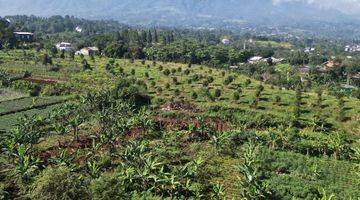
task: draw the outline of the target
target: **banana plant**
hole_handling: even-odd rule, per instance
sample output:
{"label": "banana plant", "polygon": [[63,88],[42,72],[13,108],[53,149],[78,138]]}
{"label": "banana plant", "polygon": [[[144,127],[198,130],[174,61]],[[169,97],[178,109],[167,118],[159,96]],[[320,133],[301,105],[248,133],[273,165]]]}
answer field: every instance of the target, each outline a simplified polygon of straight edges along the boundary
{"label": "banana plant", "polygon": [[83,123],[83,119],[80,114],[77,114],[71,118],[69,122],[69,123],[73,130],[74,138],[75,140],[79,140],[78,131],[79,133],[79,126]]}
{"label": "banana plant", "polygon": [[54,123],[53,128],[57,134],[62,135],[66,134],[67,133],[67,129],[66,126],[65,127],[62,123],[58,122],[59,123]]}
{"label": "banana plant", "polygon": [[41,162],[39,161],[41,160],[33,158],[28,152],[29,149],[26,148],[25,145],[19,145],[17,149],[15,163],[15,175],[20,174],[22,178],[27,178],[31,176],[34,171],[38,169],[37,165]]}
{"label": "banana plant", "polygon": [[219,183],[215,183],[217,184],[213,184],[212,188],[212,192],[213,192],[211,196],[212,199],[220,200],[224,200],[225,198],[225,190],[221,184]]}
{"label": "banana plant", "polygon": [[208,133],[210,140],[210,145],[211,143],[214,147],[217,153],[218,154],[224,147],[226,145],[229,143],[232,136],[233,135],[229,132],[210,132]]}
{"label": "banana plant", "polygon": [[87,170],[89,174],[92,178],[98,178],[100,174],[100,167],[97,163],[96,161],[88,161],[87,164]]}
{"label": "banana plant", "polygon": [[13,138],[8,137],[7,139],[6,137],[3,143],[3,147],[2,149],[5,155],[6,154],[10,160],[12,157],[12,155],[14,155],[16,151],[17,145],[17,143],[15,139]]}
{"label": "banana plant", "polygon": [[259,152],[259,147],[254,145],[253,142],[249,142],[249,143],[245,145],[242,163],[234,167],[239,171],[242,176],[239,180],[239,185],[241,189],[241,195],[246,199],[261,199],[265,198],[268,193],[268,188],[267,184],[263,183],[260,177],[260,172],[258,156]]}

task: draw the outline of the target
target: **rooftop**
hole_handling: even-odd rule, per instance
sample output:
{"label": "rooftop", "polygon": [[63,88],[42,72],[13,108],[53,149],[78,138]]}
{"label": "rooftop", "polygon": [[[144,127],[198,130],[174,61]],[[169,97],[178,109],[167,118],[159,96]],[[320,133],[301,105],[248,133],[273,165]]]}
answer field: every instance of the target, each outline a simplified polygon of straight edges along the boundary
{"label": "rooftop", "polygon": [[29,32],[14,32],[15,34],[22,35],[35,35],[33,33]]}

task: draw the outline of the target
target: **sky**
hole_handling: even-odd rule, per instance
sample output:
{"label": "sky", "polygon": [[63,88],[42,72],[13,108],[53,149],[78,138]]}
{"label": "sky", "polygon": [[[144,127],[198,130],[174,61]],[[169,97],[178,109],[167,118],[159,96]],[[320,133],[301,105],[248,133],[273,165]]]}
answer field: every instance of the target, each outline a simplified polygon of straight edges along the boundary
{"label": "sky", "polygon": [[286,2],[302,2],[316,5],[322,8],[333,9],[339,10],[344,13],[349,14],[356,14],[358,15],[360,11],[360,0],[273,0],[274,5],[275,4],[278,4]]}

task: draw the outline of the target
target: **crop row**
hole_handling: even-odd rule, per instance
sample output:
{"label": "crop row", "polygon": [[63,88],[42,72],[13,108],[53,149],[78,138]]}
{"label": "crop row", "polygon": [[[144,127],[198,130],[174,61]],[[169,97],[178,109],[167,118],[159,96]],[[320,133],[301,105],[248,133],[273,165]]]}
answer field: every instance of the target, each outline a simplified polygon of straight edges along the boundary
{"label": "crop row", "polygon": [[0,103],[0,116],[8,115],[33,109],[46,107],[52,105],[58,104],[63,102],[67,100],[69,98],[67,97],[59,97],[55,96],[53,97],[30,97],[22,98],[11,101],[5,101]]}

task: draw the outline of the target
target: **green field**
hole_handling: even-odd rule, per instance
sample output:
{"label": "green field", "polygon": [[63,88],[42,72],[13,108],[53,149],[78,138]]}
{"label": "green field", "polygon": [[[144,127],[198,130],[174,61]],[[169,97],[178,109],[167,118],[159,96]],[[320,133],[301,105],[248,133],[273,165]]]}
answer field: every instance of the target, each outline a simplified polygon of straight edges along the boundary
{"label": "green field", "polygon": [[[81,95],[86,96],[112,90],[122,81],[128,80],[142,92],[151,97],[151,106],[146,108],[147,114],[139,112],[112,113],[113,118],[119,117],[122,121],[118,125],[125,129],[114,128],[118,134],[115,153],[108,155],[109,143],[102,143],[108,135],[101,132],[100,119],[101,113],[96,106],[90,110],[69,110],[75,112],[65,117],[61,117],[66,134],[55,134],[53,125],[60,121],[52,121],[51,127],[38,144],[34,145],[34,152],[50,152],[65,165],[77,173],[85,174],[81,179],[97,191],[108,191],[104,177],[115,176],[114,181],[126,175],[145,178],[139,180],[153,182],[153,177],[167,179],[158,174],[165,172],[175,177],[187,170],[184,166],[191,166],[193,160],[202,159],[201,170],[195,175],[184,175],[178,179],[179,183],[167,182],[168,187],[159,187],[161,191],[172,192],[177,188],[184,190],[187,179],[193,183],[191,190],[199,186],[202,192],[209,195],[203,198],[209,198],[214,192],[216,184],[221,184],[224,196],[228,199],[241,199],[239,180],[245,176],[236,166],[241,165],[246,162],[247,143],[255,142],[259,148],[254,154],[260,175],[255,176],[267,186],[274,199],[314,199],[322,196],[320,191],[335,195],[339,199],[359,198],[359,178],[357,173],[358,161],[355,149],[359,148],[360,126],[360,99],[344,96],[346,120],[338,120],[339,112],[338,99],[325,90],[322,96],[321,109],[317,108],[318,94],[312,89],[306,89],[301,95],[301,114],[297,120],[294,116],[296,97],[296,92],[263,83],[233,71],[197,65],[190,66],[183,64],[120,59],[111,59],[97,56],[94,60],[85,57],[93,70],[83,70],[80,56],[74,60],[54,58],[53,63],[62,66],[58,72],[50,71],[50,66],[35,63],[34,58],[24,56],[34,54],[41,58],[42,53],[15,51],[0,54],[4,59],[0,69],[12,74],[28,71],[34,76],[50,77],[63,81],[55,85],[41,85],[48,90],[54,90],[61,86],[65,94]],[[0,128],[8,130],[16,124],[16,117],[37,114],[46,116],[53,109],[61,106],[68,96],[48,96],[44,95],[39,97],[16,96],[4,99],[0,104]],[[59,140],[77,144],[68,147],[75,162],[70,164],[56,151]],[[91,145],[82,146],[68,138],[76,133],[85,138],[96,138]],[[151,168],[148,177],[135,170],[144,163],[149,164],[150,161],[160,161]],[[255,107],[253,102],[261,85],[265,86]],[[94,175],[89,166],[94,160],[98,165],[98,173]],[[85,116],[76,130],[75,124],[79,122],[77,113]],[[140,156],[133,160],[126,154],[131,151]],[[145,147],[139,145],[131,149],[136,141],[145,143]],[[158,125],[151,128],[147,127],[149,120]],[[300,121],[302,126],[294,127],[294,120]],[[319,125],[318,118],[319,114],[325,120]],[[157,194],[161,193],[149,186],[148,189]],[[174,101],[179,107],[168,105]],[[84,102],[69,101],[78,105]],[[123,173],[117,177],[118,169]],[[109,114],[116,108],[108,109]],[[234,98],[237,93],[240,98]]]}

